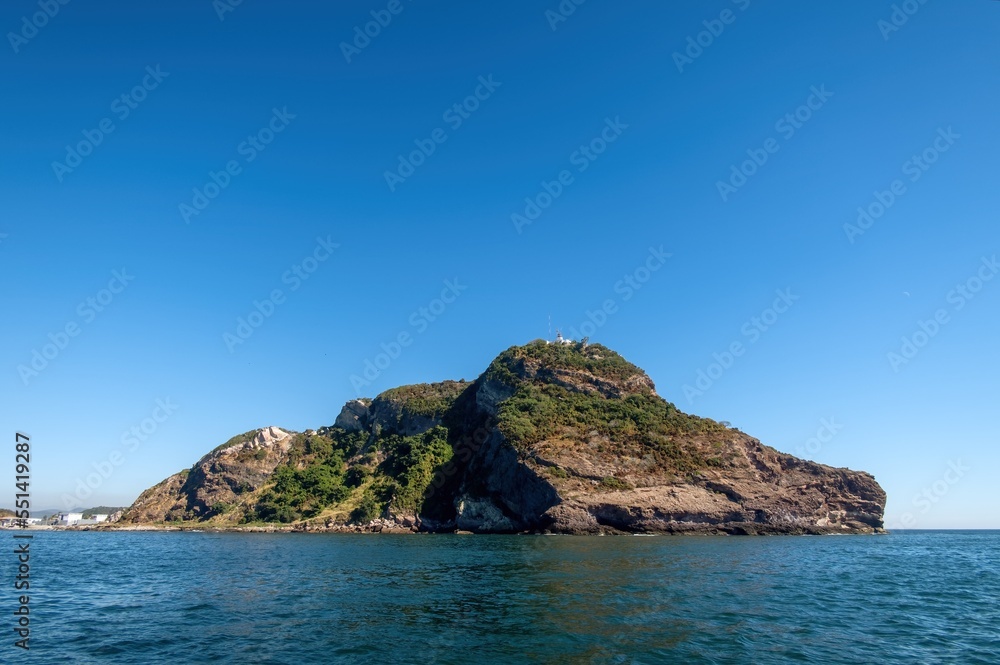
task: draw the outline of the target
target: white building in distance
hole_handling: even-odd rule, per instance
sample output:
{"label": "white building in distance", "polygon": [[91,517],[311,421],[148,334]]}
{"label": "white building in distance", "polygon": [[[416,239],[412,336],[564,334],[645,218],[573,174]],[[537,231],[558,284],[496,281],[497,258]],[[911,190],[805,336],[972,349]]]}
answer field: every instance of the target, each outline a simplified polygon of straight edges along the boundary
{"label": "white building in distance", "polygon": [[54,524],[58,526],[71,526],[83,520],[83,513],[59,513],[54,518]]}
{"label": "white building in distance", "polygon": [[101,523],[106,522],[108,518],[108,514],[93,514],[90,518],[86,519],[82,519],[74,523],[78,526],[93,525]]}

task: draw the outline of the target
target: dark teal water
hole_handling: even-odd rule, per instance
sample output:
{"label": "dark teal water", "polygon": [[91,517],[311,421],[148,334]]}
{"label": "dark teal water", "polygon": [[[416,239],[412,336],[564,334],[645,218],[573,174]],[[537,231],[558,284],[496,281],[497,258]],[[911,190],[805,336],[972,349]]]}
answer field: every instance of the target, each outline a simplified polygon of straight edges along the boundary
{"label": "dark teal water", "polygon": [[[31,548],[31,652],[13,648],[14,555],[1,559],[0,663],[21,663],[520,663],[1000,663],[1000,532],[907,532],[878,537],[535,537],[45,532],[36,534]],[[9,530],[0,537],[13,544]]]}

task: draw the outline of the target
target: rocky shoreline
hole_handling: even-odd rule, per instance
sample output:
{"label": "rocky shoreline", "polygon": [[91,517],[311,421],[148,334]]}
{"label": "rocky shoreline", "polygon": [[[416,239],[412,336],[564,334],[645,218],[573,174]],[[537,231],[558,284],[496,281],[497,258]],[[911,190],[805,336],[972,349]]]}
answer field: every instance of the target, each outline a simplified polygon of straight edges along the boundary
{"label": "rocky shoreline", "polygon": [[[387,520],[376,520],[366,525],[350,524],[317,524],[303,523],[291,525],[242,525],[228,526],[186,525],[182,526],[145,524],[141,525],[115,525],[76,527],[59,527],[49,530],[147,532],[268,533],[352,534],[414,534],[429,535],[452,534],[473,534],[477,532],[464,530],[442,531],[425,530],[413,525],[407,525]],[[863,529],[788,525],[734,523],[716,525],[677,523],[675,528],[648,532],[627,531],[613,528],[598,529],[590,532],[525,531],[498,535],[567,535],[618,536],[723,536],[844,535],[889,534],[887,530],[880,528]]]}

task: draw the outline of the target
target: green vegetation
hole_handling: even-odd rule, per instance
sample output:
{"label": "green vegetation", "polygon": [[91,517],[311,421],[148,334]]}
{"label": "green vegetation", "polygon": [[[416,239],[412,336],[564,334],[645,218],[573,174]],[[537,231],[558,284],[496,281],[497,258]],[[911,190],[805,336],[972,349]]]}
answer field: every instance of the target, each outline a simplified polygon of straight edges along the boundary
{"label": "green vegetation", "polygon": [[721,431],[722,426],[713,421],[682,413],[673,405],[652,394],[632,394],[623,399],[607,399],[598,394],[572,391],[555,384],[533,384],[523,383],[511,398],[502,403],[498,415],[498,427],[515,448],[524,452],[543,440],[559,436],[581,439],[587,438],[592,432],[607,438],[610,442],[603,452],[615,455],[652,455],[659,468],[680,471],[690,471],[705,467],[708,462],[700,455],[678,445],[674,438]]}
{"label": "green vegetation", "polygon": [[383,438],[379,443],[379,448],[385,455],[385,459],[376,470],[391,481],[387,486],[388,493],[387,498],[392,508],[401,510],[414,511],[418,509],[423,496],[433,477],[435,469],[451,460],[453,451],[448,442],[448,431],[445,427],[437,426],[420,435],[408,437],[392,435]]}
{"label": "green vegetation", "polygon": [[[537,341],[523,347],[512,347],[499,356],[490,366],[486,376],[503,382],[515,390],[514,395],[500,405],[497,426],[515,448],[524,454],[541,441],[560,437],[583,442],[595,435],[608,440],[598,445],[598,452],[616,456],[652,457],[653,466],[662,470],[689,472],[704,468],[711,463],[691,446],[680,446],[675,439],[723,432],[725,428],[714,421],[682,413],[672,404],[642,388],[643,383],[628,380],[646,376],[642,371],[611,350],[596,344],[585,347],[581,344],[559,345]],[[636,388],[627,392],[624,398],[607,398],[592,385],[573,390],[544,378],[526,381],[525,363],[538,362],[546,369],[578,370],[590,373],[599,380],[620,386],[627,382]]]}
{"label": "green vegetation", "polygon": [[306,517],[314,516],[327,506],[341,502],[349,496],[350,490],[343,485],[343,461],[337,464],[333,461],[297,469],[287,466],[279,467],[273,475],[274,485],[262,498],[255,509],[257,518],[264,521],[290,522]]}
{"label": "green vegetation", "polygon": [[335,428],[326,436],[315,434],[307,435],[301,434],[294,437],[286,464],[277,468],[271,478],[273,485],[262,494],[253,510],[243,521],[290,522],[317,515],[326,507],[340,503],[350,496],[351,490],[345,485],[346,459],[356,454],[365,441],[363,433],[351,433]]}
{"label": "green vegetation", "polygon": [[607,490],[627,490],[634,489],[632,485],[620,479],[610,476],[602,479],[600,483],[600,488]]}
{"label": "green vegetation", "polygon": [[372,493],[366,493],[357,507],[351,513],[349,519],[351,523],[360,524],[367,524],[381,516],[383,509],[382,503],[377,500]]}
{"label": "green vegetation", "polygon": [[[436,469],[451,458],[452,450],[448,443],[448,430],[442,427],[436,427],[420,435],[407,437],[392,434],[380,437],[373,451],[355,460],[349,468],[345,461],[358,455],[367,438],[367,434],[331,428],[326,435],[298,435],[293,442],[287,463],[277,468],[271,478],[273,484],[263,492],[252,512],[246,516],[244,522],[291,522],[316,516],[326,509],[359,497],[359,501],[351,516],[352,521],[367,522],[382,513],[387,506],[395,510],[415,512]],[[370,468],[378,458],[381,462]],[[223,514],[214,507],[213,512]]]}
{"label": "green vegetation", "polygon": [[359,487],[364,484],[366,480],[372,476],[372,470],[364,466],[356,465],[349,468],[346,472],[344,482],[349,487]]}
{"label": "green vegetation", "polygon": [[514,385],[517,381],[517,368],[527,361],[536,362],[548,368],[552,368],[585,371],[603,379],[621,382],[637,375],[644,376],[644,372],[612,350],[599,344],[591,344],[585,347],[580,343],[564,345],[547,343],[543,340],[536,340],[524,346],[511,347],[499,355],[491,364],[486,373],[487,378],[498,380],[509,385]]}
{"label": "green vegetation", "polygon": [[223,502],[216,502],[211,508],[213,514],[226,514],[232,511],[234,507],[234,504]]}
{"label": "green vegetation", "polygon": [[397,401],[403,404],[406,412],[412,416],[435,418],[441,418],[452,405],[459,394],[471,385],[465,382],[446,381],[438,383],[409,385],[388,390],[379,395],[379,400]]}

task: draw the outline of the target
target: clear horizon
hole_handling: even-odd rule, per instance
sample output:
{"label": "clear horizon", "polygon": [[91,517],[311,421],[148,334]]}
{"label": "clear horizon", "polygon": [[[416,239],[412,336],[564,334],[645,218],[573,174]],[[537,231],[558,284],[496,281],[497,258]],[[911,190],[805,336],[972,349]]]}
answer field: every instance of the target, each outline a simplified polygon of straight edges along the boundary
{"label": "clear horizon", "polygon": [[10,206],[0,225],[4,304],[13,315],[3,330],[3,428],[32,438],[32,506],[65,511],[64,496],[78,494],[77,507],[130,505],[139,493],[191,464],[233,435],[271,425],[299,431],[332,424],[345,401],[405,384],[477,377],[504,348],[562,332],[609,346],[649,373],[660,395],[684,411],[729,423],[784,453],[873,474],[888,494],[887,529],[999,529],[989,469],[1000,465],[1000,442],[991,416],[998,396],[1000,273],[995,172],[997,79],[984,65],[999,56],[1000,4],[984,1],[771,6],[752,0],[727,0],[681,7],[656,3],[427,6],[407,0],[279,7],[222,0],[111,8],[21,0],[0,9],[7,44],[0,61],[9,89],[2,182]]}

